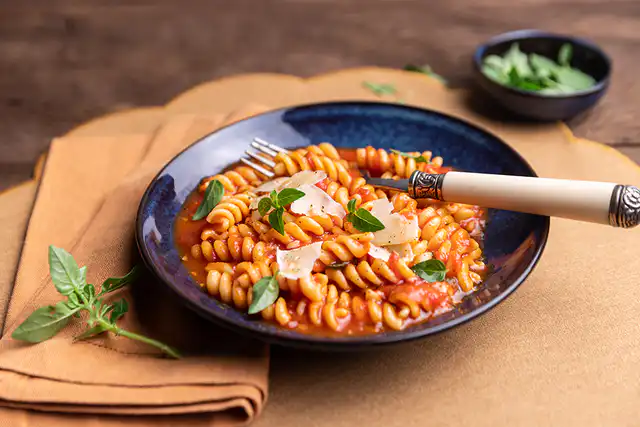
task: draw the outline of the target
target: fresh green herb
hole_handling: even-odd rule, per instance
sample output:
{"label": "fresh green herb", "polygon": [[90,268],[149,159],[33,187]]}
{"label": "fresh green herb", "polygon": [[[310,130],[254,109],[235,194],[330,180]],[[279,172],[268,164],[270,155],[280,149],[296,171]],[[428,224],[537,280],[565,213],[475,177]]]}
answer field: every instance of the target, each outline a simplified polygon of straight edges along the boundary
{"label": "fresh green herb", "polygon": [[285,235],[284,228],[283,216],[284,208],[276,208],[270,213],[268,218],[269,222],[273,229],[274,229],[280,234],[284,236]]}
{"label": "fresh green herb", "polygon": [[326,266],[326,268],[333,269],[339,269],[345,267],[351,263],[347,261],[344,262],[336,263],[331,264]]}
{"label": "fresh green herb", "polygon": [[350,199],[347,205],[347,211],[349,212],[353,212],[356,210],[356,206],[357,200],[355,199]]}
{"label": "fresh green herb", "polygon": [[249,314],[255,314],[260,312],[271,305],[277,300],[279,293],[279,287],[277,279],[277,271],[273,276],[263,277],[253,286],[253,299],[248,311]]}
{"label": "fresh green herb", "polygon": [[572,54],[572,48],[570,44],[564,44],[560,49],[558,56],[557,63],[546,57],[533,53],[527,55],[520,50],[518,43],[514,43],[503,57],[491,54],[484,59],[482,70],[487,77],[504,85],[524,90],[554,95],[561,94],[566,94],[590,88],[596,83],[592,77],[570,66],[570,62]]}
{"label": "fresh green herb", "polygon": [[217,180],[214,180],[210,182],[205,191],[204,197],[201,203],[192,218],[192,220],[199,220],[206,217],[221,200],[224,194],[224,188],[221,182]]}
{"label": "fresh green herb", "polygon": [[306,194],[299,190],[290,188],[286,188],[279,192],[277,198],[278,202],[278,208],[283,208],[288,205],[301,198]]}
{"label": "fresh green herb", "polygon": [[377,83],[366,81],[365,80],[362,84],[364,88],[369,90],[379,97],[383,97],[385,95],[397,95],[397,90],[394,85],[390,84],[382,83]]}
{"label": "fresh green herb", "polygon": [[356,199],[351,199],[348,203],[347,208],[348,212],[347,217],[347,221],[351,222],[356,229],[362,232],[375,232],[385,228],[382,222],[378,219],[375,216],[365,209],[361,208],[356,209]]}
{"label": "fresh green herb", "polygon": [[445,84],[448,82],[440,75],[434,72],[429,65],[418,66],[411,64],[409,64],[404,67],[404,71],[410,71],[424,74],[434,78],[440,81]]}
{"label": "fresh green herb", "polygon": [[273,206],[272,203],[271,199],[267,197],[263,197],[259,202],[258,206],[258,210],[261,216],[265,216]]}
{"label": "fresh green herb", "polygon": [[430,163],[430,160],[426,158],[422,155],[417,155],[417,156],[409,154],[410,153],[403,152],[393,149],[391,149],[392,152],[403,157],[414,159],[417,163]]}
{"label": "fresh green herb", "polygon": [[72,316],[78,317],[80,311],[87,311],[89,315],[87,321],[89,329],[77,336],[76,340],[88,338],[105,332],[109,332],[142,342],[157,347],[171,357],[180,358],[179,353],[174,349],[158,341],[120,328],[116,323],[128,310],[128,303],[123,299],[110,304],[99,297],[121,288],[135,279],[140,272],[135,268],[125,276],[120,278],[109,278],[101,285],[101,292],[96,296],[95,286],[86,283],[86,266],[81,268],[77,264],[72,255],[63,249],[49,246],[49,257],[50,275],[54,285],[60,294],[67,297],[66,301],[59,302],[55,305],[43,307],[36,310],[21,324],[11,333],[14,339],[25,341],[32,343],[38,343],[49,339],[56,335],[62,328],[68,324]]}
{"label": "fresh green herb", "polygon": [[[131,271],[122,277],[116,278],[109,278],[104,281],[101,287],[101,291],[98,297],[99,297],[107,293],[113,292],[127,285],[132,283],[139,277],[140,273],[140,269],[138,266],[134,266]],[[91,288],[90,294],[95,294],[95,290],[91,284],[86,285]]]}
{"label": "fresh green herb", "polygon": [[571,45],[567,43],[568,44],[563,44],[560,49],[558,56],[558,62],[561,66],[565,67],[569,67],[570,65],[569,63],[572,56],[572,47]]}
{"label": "fresh green herb", "polygon": [[[264,216],[272,206],[274,208],[269,215],[268,219],[271,226],[279,233],[284,236],[285,235],[283,217],[285,206],[303,197],[305,193],[296,189],[287,188],[277,193],[274,189],[270,194],[270,199],[266,198],[262,199],[258,207],[260,214]],[[263,203],[263,200],[268,200],[268,201]]]}
{"label": "fresh green herb", "polygon": [[33,343],[41,342],[49,339],[55,335],[68,324],[72,316],[81,309],[78,307],[71,308],[70,305],[64,302],[60,302],[54,306],[48,306],[39,308],[32,313],[29,318],[15,329],[12,335],[12,338]]}
{"label": "fresh green herb", "polygon": [[436,259],[432,259],[416,264],[411,268],[414,273],[424,280],[430,282],[436,282],[445,280],[447,270],[445,264],[441,261]]}

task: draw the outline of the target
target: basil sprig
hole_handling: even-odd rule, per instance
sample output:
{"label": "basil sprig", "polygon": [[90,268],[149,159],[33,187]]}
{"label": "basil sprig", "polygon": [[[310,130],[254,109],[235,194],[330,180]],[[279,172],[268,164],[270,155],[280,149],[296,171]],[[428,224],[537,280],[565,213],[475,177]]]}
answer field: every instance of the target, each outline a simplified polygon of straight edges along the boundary
{"label": "basil sprig", "polygon": [[424,261],[415,265],[411,268],[414,273],[424,280],[428,282],[437,282],[445,280],[447,270],[445,265],[442,261],[435,259]]}
{"label": "basil sprig", "polygon": [[253,287],[253,297],[252,302],[248,310],[248,314],[255,314],[260,312],[275,302],[279,295],[279,287],[277,279],[277,272],[272,276],[262,277]]}
{"label": "basil sprig", "polygon": [[413,159],[418,163],[430,163],[430,160],[426,158],[422,155],[418,155],[418,156],[403,152],[393,149],[391,149],[392,152],[400,156]]}
{"label": "basil sprig", "polygon": [[38,308],[21,324],[12,332],[12,338],[33,343],[38,343],[49,339],[53,337],[68,324],[72,317],[79,317],[81,311],[86,311],[89,315],[86,321],[89,328],[79,335],[76,340],[85,339],[105,332],[109,332],[148,344],[158,348],[171,357],[180,358],[179,353],[168,345],[144,336],[122,329],[116,323],[128,310],[127,300],[121,299],[111,304],[105,301],[103,296],[113,292],[134,281],[139,275],[140,271],[138,267],[134,267],[125,277],[108,278],[101,286],[101,291],[97,294],[94,286],[86,281],[86,266],[80,268],[70,253],[60,248],[49,246],[49,259],[50,275],[55,287],[60,294],[67,297],[67,301],[61,301],[54,305]]}
{"label": "basil sprig", "polygon": [[270,194],[268,198],[266,197],[260,200],[258,206],[258,210],[261,215],[264,216],[273,208],[268,218],[270,225],[283,236],[285,235],[283,218],[284,208],[293,202],[303,197],[305,193],[296,189],[287,188],[277,193],[274,189]]}
{"label": "basil sprig", "polygon": [[199,220],[206,217],[218,204],[222,200],[224,193],[224,188],[221,182],[217,180],[214,180],[210,182],[205,191],[204,197],[201,203],[198,207],[191,220]]}
{"label": "basil sprig", "polygon": [[353,199],[348,202],[347,208],[348,212],[346,219],[358,230],[362,232],[375,232],[384,229],[385,227],[381,221],[368,211],[366,209],[360,208],[356,209],[356,200]]}

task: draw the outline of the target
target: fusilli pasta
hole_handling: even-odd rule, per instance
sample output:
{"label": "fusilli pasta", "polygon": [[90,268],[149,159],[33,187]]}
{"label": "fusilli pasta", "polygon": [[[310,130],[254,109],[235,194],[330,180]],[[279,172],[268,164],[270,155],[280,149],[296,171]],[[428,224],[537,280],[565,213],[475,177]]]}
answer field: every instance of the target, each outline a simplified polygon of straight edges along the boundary
{"label": "fusilli pasta", "polygon": [[[364,169],[373,175],[398,179],[407,178],[416,170],[432,173],[444,173],[443,160],[430,152],[402,153],[368,147],[349,151],[339,151],[328,142],[276,155],[274,170],[276,177],[289,177],[306,173],[319,178],[297,188],[301,202],[295,210],[290,201],[281,207],[267,190],[260,196],[260,188],[267,178],[245,166],[238,166],[226,172],[203,179],[192,197],[200,197],[212,180],[219,180],[225,191],[224,197],[208,214],[205,221],[190,221],[197,204],[187,202],[176,225],[176,234],[186,267],[209,295],[242,311],[247,311],[254,302],[254,289],[259,282],[272,279],[277,285],[277,294],[257,311],[264,320],[303,332],[327,334],[358,334],[403,329],[453,309],[460,295],[474,290],[482,282],[486,269],[481,246],[484,226],[484,212],[480,207],[413,199],[405,193],[377,189],[367,184],[358,171]],[[443,266],[439,280],[426,280],[419,267],[430,263]],[[325,199],[305,198],[304,185],[314,185],[325,193]],[[266,208],[256,209],[262,197],[271,197]],[[398,230],[393,228],[396,223],[409,228]],[[325,210],[330,203],[342,207]],[[369,218],[364,227],[358,218]],[[408,230],[415,226],[415,236]],[[276,227],[279,217],[282,229]]]}

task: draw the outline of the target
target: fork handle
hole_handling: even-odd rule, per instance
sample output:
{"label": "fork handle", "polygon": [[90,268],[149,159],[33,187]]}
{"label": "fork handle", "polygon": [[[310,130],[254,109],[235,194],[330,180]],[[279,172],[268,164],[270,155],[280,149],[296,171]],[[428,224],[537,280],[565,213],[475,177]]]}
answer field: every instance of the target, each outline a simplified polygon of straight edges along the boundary
{"label": "fork handle", "polygon": [[416,170],[409,179],[409,195],[414,198],[429,198],[447,202],[453,202],[514,211],[610,225],[616,227],[628,228],[635,227],[640,221],[640,190],[636,187],[611,183],[486,174],[459,172],[448,172],[444,174],[430,174]]}

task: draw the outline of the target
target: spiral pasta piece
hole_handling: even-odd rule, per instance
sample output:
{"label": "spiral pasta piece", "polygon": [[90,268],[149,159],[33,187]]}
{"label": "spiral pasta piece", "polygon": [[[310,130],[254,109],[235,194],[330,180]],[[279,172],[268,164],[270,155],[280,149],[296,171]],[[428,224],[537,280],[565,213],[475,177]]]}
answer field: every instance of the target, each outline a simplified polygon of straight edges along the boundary
{"label": "spiral pasta piece", "polygon": [[321,254],[316,265],[330,265],[339,262],[343,262],[350,261],[355,258],[361,258],[367,255],[370,247],[369,243],[373,238],[373,233],[363,233],[355,235],[339,235],[333,240],[323,241]]}
{"label": "spiral pasta piece", "polygon": [[331,281],[344,290],[351,290],[353,285],[361,289],[367,289],[373,286],[380,286],[386,283],[395,283],[415,277],[415,273],[411,269],[404,260],[398,258],[396,261],[385,262],[376,258],[371,263],[365,260],[361,260],[356,264],[349,264],[343,268],[327,270],[327,275]]}
{"label": "spiral pasta piece", "polygon": [[240,222],[249,215],[249,207],[254,197],[250,192],[236,195],[224,197],[221,201],[208,215],[206,219],[212,226],[213,230],[217,232],[223,232],[227,230],[235,224]]}
{"label": "spiral pasta piece", "polygon": [[248,166],[238,166],[231,170],[202,180],[202,181],[198,188],[198,192],[204,192],[211,181],[216,180],[220,181],[227,193],[233,194],[244,189],[257,186],[266,180],[264,176]]}
{"label": "spiral pasta piece", "polygon": [[303,244],[311,243],[314,238],[318,238],[328,232],[340,232],[342,224],[341,219],[327,215],[301,216],[297,217],[289,213],[285,212],[283,215],[284,229],[285,234],[283,235],[262,221],[250,221],[249,223],[259,235],[261,240],[268,241],[278,242],[290,249],[298,247]]}
{"label": "spiral pasta piece", "polygon": [[[390,173],[399,178],[409,178],[413,172],[417,170],[430,173],[438,173],[438,168],[442,167],[443,161],[442,157],[432,157],[432,151],[406,153],[410,156],[405,156],[395,153],[388,153],[382,149],[376,149],[370,146],[356,150],[357,163],[358,167],[373,171]],[[419,162],[413,157],[421,156],[428,162]]]}

